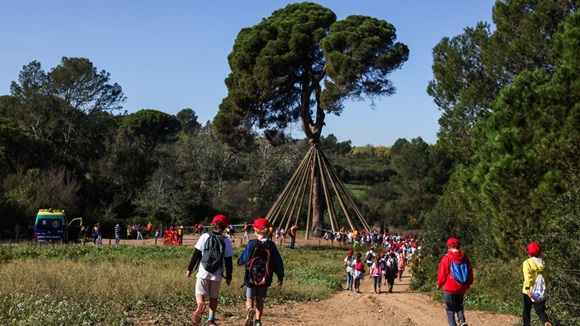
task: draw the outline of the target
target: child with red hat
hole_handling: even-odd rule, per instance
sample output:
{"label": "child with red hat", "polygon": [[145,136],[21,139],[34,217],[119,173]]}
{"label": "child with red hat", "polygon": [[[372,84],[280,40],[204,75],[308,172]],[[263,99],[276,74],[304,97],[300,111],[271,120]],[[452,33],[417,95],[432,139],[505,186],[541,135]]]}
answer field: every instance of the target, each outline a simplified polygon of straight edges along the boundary
{"label": "child with red hat", "polygon": [[[278,277],[278,286],[281,287],[283,283],[284,273],[284,268],[281,256],[274,242],[268,239],[271,224],[264,218],[259,218],[254,221],[253,226],[255,231],[256,239],[249,241],[237,262],[239,266],[245,265],[246,269],[244,277],[244,284],[246,287],[246,303],[247,313],[245,326],[262,326],[261,319],[264,307],[264,299],[267,295],[267,291],[272,281],[272,273],[268,275],[267,270],[271,267],[272,271]],[[259,283],[252,279],[251,275],[252,271],[266,266],[267,260],[271,260],[271,264],[268,268],[261,270],[259,274],[263,277],[263,283]],[[253,265],[249,262],[264,258],[264,265]],[[254,311],[254,299],[256,304],[256,307]],[[262,256],[258,256],[259,251]]]}
{"label": "child with red hat", "polygon": [[549,276],[548,269],[546,268],[544,260],[540,258],[541,248],[537,242],[530,242],[527,246],[528,259],[523,262],[523,274],[524,278],[523,287],[523,320],[524,326],[530,326],[531,318],[531,309],[533,305],[538,317],[544,326],[552,326],[545,311],[545,299],[541,300],[533,300],[533,296],[531,290],[535,282],[538,275],[542,275],[546,284],[549,282]]}
{"label": "child with red hat", "polygon": [[[186,272],[186,276],[190,277],[193,270],[197,267],[196,283],[195,290],[196,294],[197,308],[192,318],[194,325],[199,325],[206,307],[205,301],[205,297],[209,297],[209,308],[208,325],[215,325],[215,314],[217,310],[219,293],[224,272],[225,265],[225,279],[228,286],[230,285],[232,277],[233,263],[232,264],[233,249],[229,239],[223,236],[225,229],[229,226],[229,222],[225,215],[219,214],[214,217],[212,221],[212,232],[203,233],[195,245],[195,249]],[[213,258],[210,262],[209,257],[215,257],[219,257],[214,264]],[[214,254],[209,253],[214,252],[221,248],[221,252]],[[214,266],[219,266],[214,270]]]}
{"label": "child with red hat", "polygon": [[[448,251],[440,262],[437,281],[437,289],[441,289],[443,286],[446,309],[447,321],[450,326],[456,326],[455,316],[456,314],[460,326],[468,326],[465,319],[463,302],[465,293],[474,281],[471,263],[466,253],[459,249],[460,244],[458,239],[454,238],[449,238],[446,243]],[[468,272],[466,282],[462,284],[454,277],[452,270],[452,264],[460,264],[466,262]]]}
{"label": "child with red hat", "polygon": [[347,257],[344,260],[344,266],[346,267],[347,281],[347,290],[353,290],[354,276],[354,265],[355,259],[353,256],[354,252],[351,248],[347,253]]}

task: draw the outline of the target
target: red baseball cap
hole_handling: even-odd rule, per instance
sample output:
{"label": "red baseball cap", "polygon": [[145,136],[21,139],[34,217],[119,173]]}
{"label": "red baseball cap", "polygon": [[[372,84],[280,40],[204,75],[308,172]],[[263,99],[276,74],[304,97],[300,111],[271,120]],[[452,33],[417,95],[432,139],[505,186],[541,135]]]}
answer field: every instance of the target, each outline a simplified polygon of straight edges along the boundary
{"label": "red baseball cap", "polygon": [[351,255],[355,252],[351,249],[349,251],[348,249],[348,254]]}
{"label": "red baseball cap", "polygon": [[223,227],[227,227],[229,224],[229,222],[225,215],[221,214],[219,214],[215,216],[212,221],[212,224],[216,224]]}
{"label": "red baseball cap", "polygon": [[382,258],[386,257],[385,256],[385,253],[380,253],[379,257]]}
{"label": "red baseball cap", "polygon": [[253,227],[258,230],[261,230],[270,226],[270,223],[264,218],[259,218],[255,220],[253,224]]}
{"label": "red baseball cap", "polygon": [[448,245],[446,246],[454,247],[458,247],[459,245],[459,240],[456,238],[449,238],[446,243]]}
{"label": "red baseball cap", "polygon": [[539,256],[541,252],[541,248],[540,245],[536,242],[532,242],[527,245],[527,251],[529,255],[534,256]]}

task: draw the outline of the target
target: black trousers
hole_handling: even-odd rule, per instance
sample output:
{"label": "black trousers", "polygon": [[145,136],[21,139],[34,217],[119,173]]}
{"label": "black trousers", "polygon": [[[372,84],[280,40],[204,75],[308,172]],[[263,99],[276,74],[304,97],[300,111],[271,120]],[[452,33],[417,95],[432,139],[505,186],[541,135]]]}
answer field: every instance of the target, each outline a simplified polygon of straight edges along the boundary
{"label": "black trousers", "polygon": [[522,293],[523,297],[523,326],[531,326],[531,309],[533,305],[537,315],[542,323],[543,324],[548,322],[548,317],[545,311],[545,307],[546,301],[536,302],[532,302],[527,294]]}

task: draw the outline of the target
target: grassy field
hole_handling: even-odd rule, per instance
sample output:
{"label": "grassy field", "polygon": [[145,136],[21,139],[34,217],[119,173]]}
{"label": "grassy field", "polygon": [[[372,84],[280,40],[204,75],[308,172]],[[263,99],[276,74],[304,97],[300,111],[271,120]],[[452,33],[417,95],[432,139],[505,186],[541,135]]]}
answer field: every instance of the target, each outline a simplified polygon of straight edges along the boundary
{"label": "grassy field", "polygon": [[[161,324],[187,324],[193,306],[195,277],[186,278],[185,274],[193,247],[137,246],[112,246],[44,245],[23,244],[16,246],[5,245],[0,247],[0,294],[0,324],[13,325],[131,325],[145,316],[162,316]],[[327,297],[340,289],[343,276],[342,262],[344,249],[321,246],[317,247],[304,247],[294,250],[281,250],[286,272],[283,290],[272,289],[267,300],[277,303],[314,300]],[[228,287],[223,284],[220,302],[227,314],[227,307],[243,304],[245,297],[243,287],[243,268],[235,266],[232,284]],[[241,249],[237,248],[234,254],[234,262],[241,253]]]}

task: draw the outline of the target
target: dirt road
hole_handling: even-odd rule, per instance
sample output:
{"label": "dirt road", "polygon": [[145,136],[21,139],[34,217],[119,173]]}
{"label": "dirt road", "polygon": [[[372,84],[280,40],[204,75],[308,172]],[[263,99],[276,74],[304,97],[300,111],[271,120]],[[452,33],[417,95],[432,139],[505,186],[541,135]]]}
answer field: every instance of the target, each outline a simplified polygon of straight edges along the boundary
{"label": "dirt road", "polygon": [[[406,272],[401,281],[396,281],[392,293],[386,293],[386,286],[381,294],[375,294],[373,288],[373,278],[366,277],[361,283],[361,293],[344,290],[327,299],[316,302],[304,303],[289,303],[282,305],[267,305],[262,319],[263,325],[290,326],[311,326],[340,324],[352,326],[383,325],[414,326],[447,326],[444,304],[435,301],[426,295],[409,290],[410,275]],[[472,326],[516,325],[521,318],[515,316],[478,311],[466,310],[467,323]],[[220,307],[218,323],[225,326],[229,325],[236,326],[244,325],[245,319],[245,302],[241,301],[237,307]],[[125,240],[124,244],[137,245],[151,245],[155,242],[151,239],[142,241],[132,240]],[[298,241],[298,246],[306,244],[318,244],[319,239],[311,240],[305,240],[301,237]],[[184,239],[184,245],[194,245],[196,237],[187,235]],[[240,246],[239,240],[233,243],[235,247]]]}
{"label": "dirt road", "polygon": [[[409,290],[410,277],[406,275],[402,280],[396,282],[392,293],[386,293],[374,294],[373,289],[373,279],[366,277],[361,284],[361,294],[345,290],[328,299],[317,302],[296,304],[267,306],[262,320],[264,325],[291,326],[331,325],[335,324],[356,326],[379,325],[422,326],[443,326],[447,325],[445,313],[443,304],[437,303],[427,296]],[[518,322],[519,318],[514,316],[467,310],[466,317],[469,325],[485,326],[512,325]],[[233,316],[223,318],[221,325],[243,325],[244,320],[238,313]],[[244,309],[242,304],[239,309]]]}

